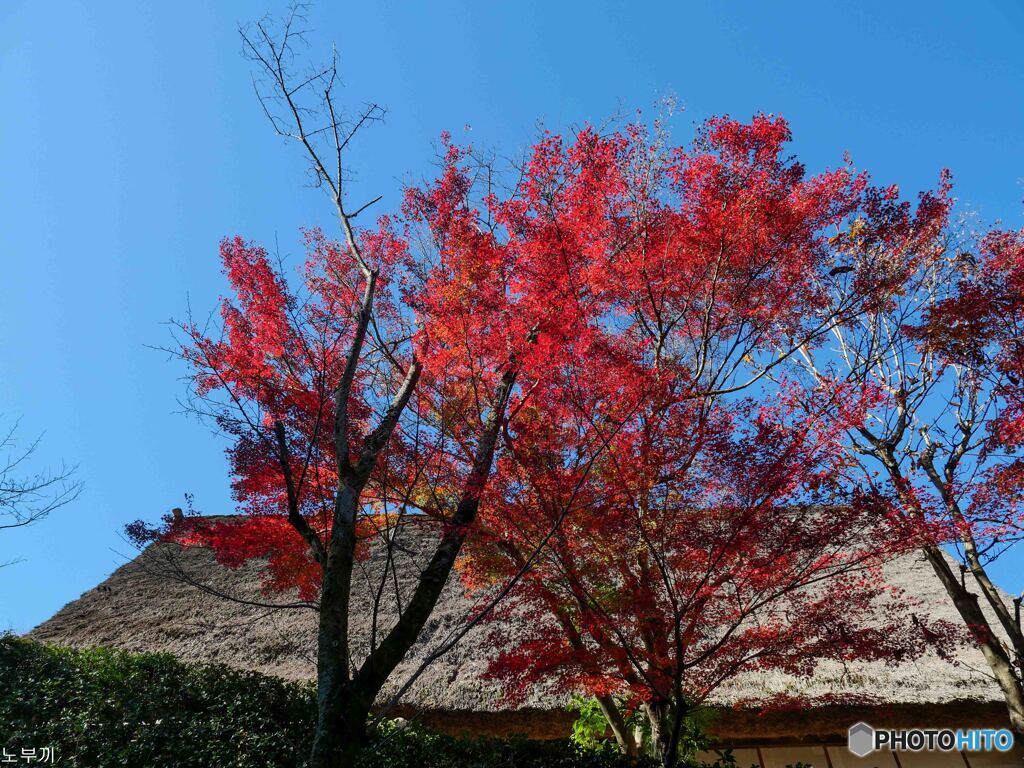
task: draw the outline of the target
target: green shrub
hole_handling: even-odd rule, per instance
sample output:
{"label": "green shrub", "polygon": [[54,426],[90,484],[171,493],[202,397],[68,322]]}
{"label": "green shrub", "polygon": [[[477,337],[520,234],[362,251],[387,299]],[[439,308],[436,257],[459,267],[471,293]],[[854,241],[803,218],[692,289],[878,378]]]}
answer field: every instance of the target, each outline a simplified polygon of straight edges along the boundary
{"label": "green shrub", "polygon": [[579,696],[573,696],[567,708],[571,712],[575,712],[576,716],[573,725],[570,741],[581,749],[588,751],[599,751],[607,744],[606,735],[608,728],[608,724],[596,699]]}
{"label": "green shrub", "polygon": [[308,752],[308,736],[315,720],[316,704],[312,687],[222,667],[185,664],[166,654],[132,654],[107,649],[75,650],[52,647],[9,636],[0,637],[0,746],[18,754],[22,748],[55,747],[60,765],[103,768],[118,766],[180,768],[302,766]]}
{"label": "green shrub", "polygon": [[646,761],[639,763],[629,760],[613,749],[601,748],[592,751],[580,749],[567,740],[549,741],[534,741],[522,738],[512,739],[462,739],[389,725],[382,729],[372,752],[366,755],[359,768],[654,768],[654,764]]}
{"label": "green shrub", "polygon": [[[81,768],[298,768],[305,766],[317,711],[314,687],[216,665],[185,664],[166,654],[135,654],[106,649],[74,650],[45,645],[11,636],[0,636],[0,746],[19,755],[22,748],[55,747],[59,765]],[[374,748],[366,753],[360,768],[653,768],[652,763],[635,764],[600,742],[585,750],[567,740],[542,742],[523,739],[457,739],[387,722],[375,735]]]}
{"label": "green shrub", "polygon": [[[609,727],[597,699],[573,695],[567,709],[576,714],[570,741],[587,752],[597,752],[609,749],[615,749],[614,742],[608,738]],[[680,760],[685,764],[695,763],[698,753],[714,750],[714,739],[708,734],[714,715],[710,709],[696,709],[687,716],[683,723],[679,747]],[[636,736],[641,752],[648,753],[652,752],[650,723],[639,710],[628,711],[621,701],[616,701],[628,729]],[[719,764],[732,765],[731,753],[721,753]]]}

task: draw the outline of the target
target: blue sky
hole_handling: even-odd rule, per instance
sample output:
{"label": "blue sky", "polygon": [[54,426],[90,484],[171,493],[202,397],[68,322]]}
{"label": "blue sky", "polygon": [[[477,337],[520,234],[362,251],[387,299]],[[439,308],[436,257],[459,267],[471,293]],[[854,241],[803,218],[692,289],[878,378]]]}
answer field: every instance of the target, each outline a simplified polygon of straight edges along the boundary
{"label": "blue sky", "polygon": [[[7,1],[0,10],[0,393],[0,411],[7,420],[21,416],[23,437],[45,433],[39,463],[77,462],[85,490],[78,501],[37,526],[4,535],[0,561],[20,556],[25,561],[0,570],[0,629],[27,630],[106,577],[132,550],[121,538],[124,524],[139,517],[152,520],[193,493],[197,509],[218,513],[232,508],[222,447],[206,428],[177,414],[183,368],[151,348],[169,341],[163,322],[191,306],[206,311],[225,289],[216,254],[221,236],[238,233],[299,255],[299,227],[330,223],[329,205],[304,185],[302,158],[272,135],[253,95],[236,24],[282,8],[276,0],[160,3]],[[539,120],[554,129],[650,105],[671,93],[686,110],[674,122],[681,139],[689,135],[692,124],[712,114],[783,113],[792,123],[799,155],[813,171],[838,163],[844,150],[879,180],[913,190],[933,185],[942,166],[952,168],[962,208],[1013,227],[1024,225],[1024,6],[1017,2],[643,2],[520,0],[520,2],[321,2],[309,15],[314,52],[337,43],[350,102],[381,101],[390,114],[358,147],[359,192],[396,205],[401,179],[430,174],[434,143],[441,130],[515,154],[529,143]],[[1024,551],[1017,549],[995,571],[1001,585],[1024,589]]]}

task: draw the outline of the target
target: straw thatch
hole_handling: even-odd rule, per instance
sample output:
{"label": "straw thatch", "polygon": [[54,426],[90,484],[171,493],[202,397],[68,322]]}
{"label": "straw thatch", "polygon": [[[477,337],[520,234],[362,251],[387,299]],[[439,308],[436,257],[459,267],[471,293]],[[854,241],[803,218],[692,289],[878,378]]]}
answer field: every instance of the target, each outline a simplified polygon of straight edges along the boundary
{"label": "straw thatch", "polygon": [[[218,565],[208,550],[160,544],[154,545],[28,634],[34,639],[69,646],[107,646],[136,651],[165,651],[187,661],[216,662],[291,679],[311,679],[315,672],[316,613],[311,607],[270,608],[263,603],[282,601],[260,593],[262,566],[255,562],[233,571]],[[1006,721],[999,692],[978,649],[964,644],[952,663],[930,653],[918,660],[893,666],[875,662],[820,663],[811,679],[768,673],[746,673],[719,692],[715,703],[729,712],[717,727],[725,734],[744,741],[842,734],[854,715],[879,723],[994,725]],[[504,707],[496,684],[483,678],[497,638],[517,632],[514,619],[474,627],[454,648],[428,666],[402,700],[401,714],[417,713],[439,728],[484,733],[522,732],[538,737],[564,736],[572,719],[564,710],[566,698],[541,688],[531,690],[523,706],[513,711]],[[423,659],[461,627],[476,606],[453,577],[418,644],[396,672],[392,686],[381,696],[383,701],[417,670]],[[953,606],[927,564],[915,554],[890,562],[884,577],[920,602],[916,610],[932,619],[945,619],[960,625]],[[398,582],[389,577],[380,597],[379,631],[386,631],[396,611],[396,601],[408,594],[417,565],[423,562],[435,535],[424,526],[412,525],[398,537],[394,556],[400,559]],[[360,568],[353,604],[360,606],[352,620],[356,646],[365,648],[372,633],[371,606],[386,568],[384,554],[378,550]],[[800,714],[759,713],[756,705],[730,709],[738,700],[765,700],[780,694],[800,697],[812,705]],[[835,696],[873,701],[856,707],[835,704]],[[250,602],[223,599],[227,594]]]}

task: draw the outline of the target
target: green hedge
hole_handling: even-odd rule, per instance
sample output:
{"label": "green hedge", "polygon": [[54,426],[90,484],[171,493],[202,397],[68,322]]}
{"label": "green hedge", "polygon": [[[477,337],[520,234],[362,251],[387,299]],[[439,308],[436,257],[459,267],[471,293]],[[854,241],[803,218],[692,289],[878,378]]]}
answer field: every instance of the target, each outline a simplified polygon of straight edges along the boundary
{"label": "green hedge", "polygon": [[21,748],[54,746],[61,765],[102,768],[164,766],[179,768],[301,766],[305,761],[309,733],[316,714],[315,696],[311,687],[218,666],[187,665],[166,654],[133,654],[105,649],[69,650],[7,636],[0,639],[0,746],[20,754]]}
{"label": "green hedge", "polygon": [[612,747],[596,751],[582,751],[567,741],[533,741],[525,739],[484,739],[462,740],[436,734],[389,728],[380,734],[372,752],[368,754],[363,762],[365,768],[656,768],[655,764],[645,761],[641,764],[628,760]]}
{"label": "green hedge", "polygon": [[[316,709],[313,686],[288,682],[224,667],[185,664],[166,654],[134,654],[106,649],[74,650],[44,645],[11,636],[0,636],[0,745],[17,754],[24,748],[55,747],[59,765],[83,768],[300,768],[305,765]],[[463,740],[387,725],[377,736],[377,742],[365,760],[366,768],[643,768],[629,762],[611,748],[583,751],[566,741],[546,742],[489,739]]]}

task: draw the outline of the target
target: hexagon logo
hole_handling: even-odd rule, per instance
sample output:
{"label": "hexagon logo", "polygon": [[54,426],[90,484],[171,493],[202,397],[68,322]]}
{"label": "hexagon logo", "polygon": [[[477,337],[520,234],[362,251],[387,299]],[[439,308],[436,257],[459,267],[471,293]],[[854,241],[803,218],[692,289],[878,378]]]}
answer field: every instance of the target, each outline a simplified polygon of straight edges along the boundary
{"label": "hexagon logo", "polygon": [[874,751],[874,729],[869,725],[863,722],[858,722],[849,728],[848,733],[848,750],[858,757],[864,757]]}

